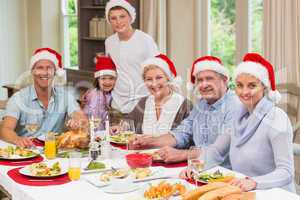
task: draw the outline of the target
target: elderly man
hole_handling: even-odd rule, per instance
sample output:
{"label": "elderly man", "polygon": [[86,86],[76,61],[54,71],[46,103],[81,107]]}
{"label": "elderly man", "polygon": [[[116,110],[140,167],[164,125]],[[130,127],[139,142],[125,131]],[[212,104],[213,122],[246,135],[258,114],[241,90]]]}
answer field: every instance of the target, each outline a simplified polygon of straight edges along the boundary
{"label": "elderly man", "polygon": [[78,129],[80,125],[78,122],[86,123],[87,119],[80,109],[75,99],[65,87],[54,86],[53,81],[56,75],[61,77],[65,75],[63,68],[62,70],[61,56],[55,51],[49,48],[41,48],[36,50],[30,61],[31,74],[33,78],[33,85],[27,87],[14,94],[9,100],[6,109],[3,122],[0,131],[0,139],[17,145],[23,147],[31,146],[33,145],[31,137],[35,137],[50,132],[48,131],[57,132],[62,131],[66,117],[71,116],[68,124],[70,129]]}
{"label": "elderly man", "polygon": [[195,84],[202,97],[196,104],[190,114],[178,127],[159,137],[154,137],[140,136],[131,141],[130,141],[133,148],[147,148],[162,147],[158,152],[161,158],[166,162],[175,162],[187,160],[187,150],[183,150],[188,148],[193,145],[201,147],[205,147],[213,143],[220,134],[228,133],[232,130],[235,105],[239,103],[238,99],[236,97],[227,87],[228,81],[228,73],[222,64],[221,60],[212,56],[207,56],[197,59],[193,64],[191,72],[191,82]]}

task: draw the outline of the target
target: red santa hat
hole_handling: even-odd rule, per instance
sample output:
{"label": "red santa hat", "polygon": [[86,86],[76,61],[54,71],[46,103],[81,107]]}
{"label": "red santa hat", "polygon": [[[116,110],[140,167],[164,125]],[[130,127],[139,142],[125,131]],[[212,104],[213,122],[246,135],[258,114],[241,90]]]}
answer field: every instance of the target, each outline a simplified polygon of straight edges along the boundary
{"label": "red santa hat", "polygon": [[177,72],[174,64],[171,59],[169,59],[166,55],[162,54],[160,54],[156,56],[148,59],[142,63],[142,67],[144,68],[151,65],[154,65],[158,67],[164,71],[168,77],[170,81],[171,84],[175,86],[179,89],[180,86],[182,81],[181,77],[177,76]]}
{"label": "red santa hat", "polygon": [[111,0],[106,4],[105,13],[107,22],[110,23],[109,20],[109,11],[114,7],[119,6],[123,8],[128,11],[128,12],[131,17],[132,18],[131,23],[135,23],[134,22],[136,18],[136,13],[135,9],[128,1],[124,0]]}
{"label": "red santa hat", "polygon": [[50,48],[40,48],[35,50],[34,54],[31,58],[30,63],[30,68],[32,69],[37,62],[41,60],[48,60],[52,62],[55,66],[56,70],[56,75],[59,76],[65,76],[65,70],[63,69],[62,62],[62,58],[60,54],[54,50]]}
{"label": "red santa hat", "polygon": [[236,79],[238,75],[243,74],[243,73],[252,75],[259,79],[268,90],[268,98],[275,103],[277,103],[280,101],[281,97],[280,93],[276,90],[275,79],[275,75],[274,70],[272,64],[265,59],[260,55],[256,53],[247,53],[244,57],[242,62],[236,68],[234,77]]}
{"label": "red santa hat", "polygon": [[97,56],[96,68],[96,72],[94,73],[94,77],[97,78],[104,75],[110,75],[115,77],[117,76],[116,67],[113,61],[110,57],[104,56]]}
{"label": "red santa hat", "polygon": [[210,70],[218,73],[225,76],[225,77],[229,78],[229,73],[222,63],[222,62],[219,58],[212,56],[204,56],[195,60],[193,64],[191,69],[190,80],[187,85],[187,89],[190,91],[193,90],[194,84],[195,84],[196,74],[202,71]]}

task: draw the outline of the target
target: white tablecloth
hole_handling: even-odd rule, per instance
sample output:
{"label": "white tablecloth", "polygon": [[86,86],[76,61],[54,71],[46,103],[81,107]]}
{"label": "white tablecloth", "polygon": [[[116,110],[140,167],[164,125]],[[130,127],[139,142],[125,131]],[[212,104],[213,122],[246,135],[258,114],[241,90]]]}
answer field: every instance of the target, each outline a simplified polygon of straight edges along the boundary
{"label": "white tablecloth", "polygon": [[[142,199],[140,190],[134,192],[123,194],[108,194],[103,192],[101,188],[98,188],[91,184],[85,181],[85,177],[93,175],[91,174],[82,175],[82,178],[78,181],[74,181],[66,184],[54,186],[43,186],[39,187],[29,186],[22,185],[15,182],[7,175],[7,171],[16,167],[4,166],[0,165],[0,183],[12,196],[13,200],[65,200],[63,199],[80,200],[96,199],[107,200],[138,200]],[[266,200],[264,199],[280,200],[284,199],[285,200],[300,200],[300,197],[294,194],[288,192],[281,189],[276,188],[271,190],[265,191],[257,191],[257,200]],[[179,173],[183,168],[169,168],[165,171],[167,176],[177,177]],[[114,159],[112,162],[120,165],[120,160]],[[0,147],[8,144],[0,141]]]}

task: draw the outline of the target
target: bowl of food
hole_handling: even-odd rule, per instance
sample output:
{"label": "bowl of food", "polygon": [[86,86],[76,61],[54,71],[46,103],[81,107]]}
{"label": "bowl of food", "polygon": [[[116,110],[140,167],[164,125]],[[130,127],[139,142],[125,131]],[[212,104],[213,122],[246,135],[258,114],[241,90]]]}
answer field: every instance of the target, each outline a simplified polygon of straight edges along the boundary
{"label": "bowl of food", "polygon": [[152,156],[148,154],[144,153],[133,153],[126,155],[126,159],[127,163],[128,164],[130,168],[143,168],[150,167],[152,164]]}

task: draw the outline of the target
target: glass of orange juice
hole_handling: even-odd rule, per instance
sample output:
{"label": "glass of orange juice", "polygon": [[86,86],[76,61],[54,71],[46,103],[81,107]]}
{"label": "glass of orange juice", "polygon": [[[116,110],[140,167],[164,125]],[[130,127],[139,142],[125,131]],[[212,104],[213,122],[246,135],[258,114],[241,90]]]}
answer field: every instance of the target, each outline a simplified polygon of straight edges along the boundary
{"label": "glass of orange juice", "polygon": [[69,165],[68,174],[69,178],[73,181],[75,180],[79,180],[80,179],[81,171],[81,160],[82,154],[79,152],[70,152],[69,155]]}
{"label": "glass of orange juice", "polygon": [[55,137],[54,133],[50,132],[49,132],[46,137],[44,149],[45,157],[48,159],[52,159],[56,158],[56,150],[57,152],[56,145]]}

